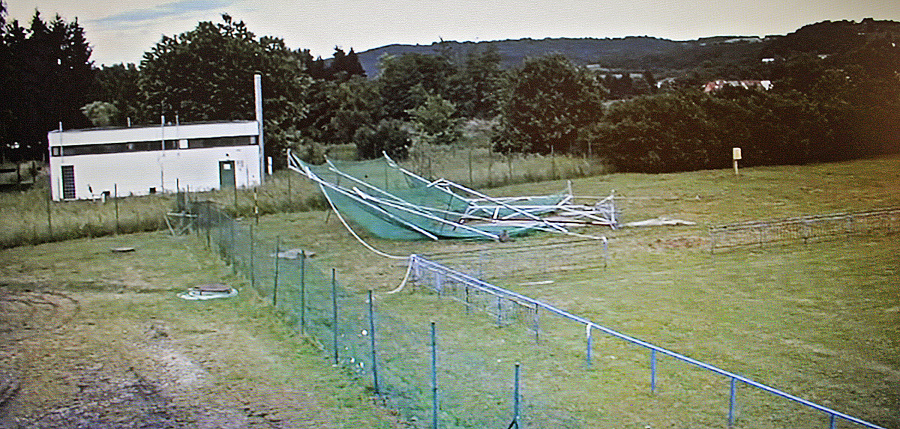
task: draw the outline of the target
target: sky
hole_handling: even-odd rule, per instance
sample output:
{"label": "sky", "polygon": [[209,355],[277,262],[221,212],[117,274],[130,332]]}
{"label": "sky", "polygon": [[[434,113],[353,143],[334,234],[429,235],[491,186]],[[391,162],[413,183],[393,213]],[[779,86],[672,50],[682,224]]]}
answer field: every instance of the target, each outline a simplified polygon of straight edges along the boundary
{"label": "sky", "polygon": [[690,0],[424,0],[410,1],[388,0],[363,1],[347,0],[168,0],[2,0],[8,7],[7,21],[18,19],[26,28],[36,8],[47,21],[57,14],[69,22],[77,19],[93,49],[92,59],[97,66],[140,62],[144,52],[149,51],[164,35],[172,36],[191,30],[201,21],[221,22],[221,15],[226,12],[237,21],[243,20],[255,35],[281,37],[290,49],[309,49],[313,56],[331,57],[336,46],[358,52],[394,43],[427,45],[440,41],[482,41],[525,38],[572,37],[612,38],[630,36],[649,36],[675,40],[687,40],[720,35],[758,36],[787,34],[805,25],[825,20],[861,20],[866,17],[900,21],[900,0],[758,0],[754,1]]}

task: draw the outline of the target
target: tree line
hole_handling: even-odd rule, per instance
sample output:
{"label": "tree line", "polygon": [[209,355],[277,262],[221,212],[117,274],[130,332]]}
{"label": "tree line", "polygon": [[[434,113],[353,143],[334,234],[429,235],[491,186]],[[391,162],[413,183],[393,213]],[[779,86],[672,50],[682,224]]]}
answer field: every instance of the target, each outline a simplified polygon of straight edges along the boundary
{"label": "tree line", "polygon": [[528,58],[516,67],[502,69],[500,52],[490,48],[457,52],[439,43],[433,55],[411,53],[380,58],[378,76],[367,76],[354,52],[336,48],[332,59],[313,58],[307,49],[288,49],[281,38],[254,35],[244,23],[224,14],[220,22],[200,22],[195,29],[176,36],[165,36],[144,55],[140,63],[93,67],[89,46],[78,23],[55,19],[47,23],[36,13],[29,28],[2,21],[2,71],[7,93],[0,105],[0,131],[5,154],[38,159],[46,153],[46,133],[62,122],[66,128],[159,123],[161,115],[184,122],[253,118],[253,74],[262,74],[267,155],[283,164],[283,150],[291,148],[309,160],[318,160],[332,145],[354,143],[360,158],[379,157],[382,151],[403,159],[418,145],[459,145],[463,122],[477,118],[494,124],[490,143],[496,152],[586,155],[621,171],[669,172],[730,166],[730,147],[743,147],[746,165],[801,163],[846,159],[899,150],[900,60],[897,31],[842,43],[827,55],[794,49],[755,69],[755,75],[773,80],[772,90],[728,88],[707,95],[695,83],[660,86],[650,70],[613,76],[576,65],[559,53]]}

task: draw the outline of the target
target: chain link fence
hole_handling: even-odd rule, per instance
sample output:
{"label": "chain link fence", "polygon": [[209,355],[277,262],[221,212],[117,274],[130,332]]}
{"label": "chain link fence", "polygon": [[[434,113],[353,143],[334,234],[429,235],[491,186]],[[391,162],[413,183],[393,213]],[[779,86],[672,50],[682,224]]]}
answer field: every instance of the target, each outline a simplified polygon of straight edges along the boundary
{"label": "chain link fence", "polygon": [[900,208],[888,208],[878,210],[848,213],[838,213],[763,221],[755,221],[735,223],[713,226],[709,228],[710,240],[710,251],[714,253],[718,249],[724,249],[755,246],[761,247],[769,244],[832,239],[859,234],[888,234],[900,230]]}

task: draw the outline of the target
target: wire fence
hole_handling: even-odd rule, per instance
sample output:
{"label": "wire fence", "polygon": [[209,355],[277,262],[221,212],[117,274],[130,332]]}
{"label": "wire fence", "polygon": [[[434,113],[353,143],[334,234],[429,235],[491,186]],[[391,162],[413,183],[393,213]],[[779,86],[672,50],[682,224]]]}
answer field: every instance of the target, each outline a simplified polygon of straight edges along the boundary
{"label": "wire fence", "polygon": [[838,213],[763,221],[752,221],[713,226],[709,228],[710,240],[710,250],[713,254],[718,249],[724,249],[755,246],[761,247],[767,244],[834,239],[859,234],[891,233],[900,230],[900,208],[888,208],[878,210],[848,213]]}
{"label": "wire fence", "polygon": [[594,360],[594,331],[645,349],[649,352],[649,387],[651,392],[656,392],[658,376],[657,367],[658,357],[666,356],[706,371],[726,378],[729,384],[728,397],[727,426],[733,427],[737,413],[737,389],[739,384],[751,387],[822,413],[827,416],[829,427],[833,429],[840,420],[871,428],[882,428],[880,426],[804,399],[737,374],[624,334],[543,302],[491,284],[469,275],[413,254],[410,259],[410,270],[416,282],[464,304],[467,310],[486,313],[499,326],[519,323],[539,341],[541,337],[541,314],[545,319],[560,319],[574,323],[584,328],[585,347],[584,358],[588,367]]}
{"label": "wire fence", "polygon": [[[856,424],[871,428],[881,427],[611,329],[538,300],[493,285],[478,278],[478,266],[466,266],[464,272],[416,255],[409,256],[409,277],[415,287],[437,293],[404,292],[415,318],[395,308],[382,308],[372,293],[355,293],[341,283],[337,271],[320,267],[303,250],[290,248],[278,238],[264,240],[251,222],[238,222],[210,203],[187,202],[184,215],[173,219],[172,231],[193,231],[230,264],[234,271],[247,276],[258,295],[269,302],[291,327],[319,344],[330,362],[367,388],[379,402],[395,410],[414,428],[572,428],[622,425],[622,417],[586,409],[578,395],[605,396],[630,408],[640,408],[660,397],[674,404],[670,422],[685,418],[708,427],[728,427],[748,421],[747,416],[770,416],[785,412],[796,415],[783,420],[785,425],[818,420],[834,429],[839,424]],[[616,379],[632,380],[646,378],[646,395],[623,397],[622,392],[641,388],[631,385],[615,391]],[[596,261],[605,261],[607,250],[600,241],[576,242]],[[687,402],[714,410],[710,417],[696,416]],[[771,395],[787,400],[788,405],[771,406]],[[777,417],[767,417],[779,428]],[[678,417],[679,408],[689,414]]]}
{"label": "wire fence", "polygon": [[191,224],[172,224],[172,232],[189,231],[198,235],[238,273],[245,275],[259,296],[268,301],[292,328],[306,335],[322,348],[331,364],[340,368],[364,386],[383,404],[398,411],[402,417],[414,427],[443,428],[536,428],[581,427],[563,412],[556,412],[544,405],[537,396],[529,396],[524,383],[519,383],[521,368],[512,361],[501,361],[482,353],[452,347],[460,340],[451,338],[444,343],[440,325],[433,322],[413,323],[379,308],[371,293],[365,294],[354,293],[342,284],[336,271],[321,268],[302,250],[287,248],[278,240],[261,239],[252,222],[241,223],[209,203],[188,203],[188,215],[172,220]]}

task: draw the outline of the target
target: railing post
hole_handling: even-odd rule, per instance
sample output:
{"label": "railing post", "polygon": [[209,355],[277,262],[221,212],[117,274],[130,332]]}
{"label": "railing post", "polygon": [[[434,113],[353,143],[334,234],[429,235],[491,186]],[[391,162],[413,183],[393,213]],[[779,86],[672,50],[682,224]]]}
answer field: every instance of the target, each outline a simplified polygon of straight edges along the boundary
{"label": "railing post", "polygon": [[591,367],[592,363],[592,330],[590,325],[586,325],[586,341],[587,345],[586,356],[586,362],[588,367]]}
{"label": "railing post", "polygon": [[300,319],[301,333],[305,335],[305,313],[306,309],[305,296],[305,282],[306,260],[305,250],[301,250],[301,259],[300,282]]}
{"label": "railing post", "polygon": [[733,425],[735,416],[736,396],[736,379],[732,377],[730,380],[729,410],[728,419],[728,425],[730,429]]}
{"label": "railing post", "polygon": [[438,395],[437,376],[436,372],[437,362],[436,331],[435,323],[433,320],[430,325],[431,329],[430,333],[431,335],[431,366],[432,388],[432,425],[433,429],[438,429]]}
{"label": "railing post", "polygon": [[372,359],[373,385],[375,394],[379,394],[379,390],[377,366],[377,361],[375,337],[374,308],[373,295],[372,290],[368,290],[368,304],[370,336],[370,340]]}
{"label": "railing post", "polygon": [[651,393],[655,393],[656,385],[656,350],[651,348]]}
{"label": "railing post", "polygon": [[336,276],[335,269],[332,267],[331,290],[332,299],[333,307],[333,336],[334,358],[334,363],[335,365],[339,364],[338,341],[338,310],[337,303],[336,280]]}
{"label": "railing post", "polygon": [[836,418],[834,414],[830,414],[830,419],[829,428],[831,429],[835,429],[836,427]]}
{"label": "railing post", "polygon": [[539,333],[540,329],[539,322],[539,306],[536,302],[535,304],[534,311],[534,318],[533,322],[534,324],[535,340],[537,344],[539,341]]}
{"label": "railing post", "polygon": [[503,326],[502,325],[502,299],[499,295],[497,298],[497,324],[498,328]]}

